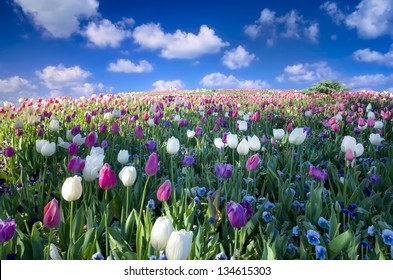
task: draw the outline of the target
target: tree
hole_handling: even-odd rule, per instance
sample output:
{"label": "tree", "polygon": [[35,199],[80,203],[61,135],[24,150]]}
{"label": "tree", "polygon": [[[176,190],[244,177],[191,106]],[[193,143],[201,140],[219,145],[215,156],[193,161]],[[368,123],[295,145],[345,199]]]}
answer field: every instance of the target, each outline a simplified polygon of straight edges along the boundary
{"label": "tree", "polygon": [[307,89],[306,89],[302,92],[307,94],[314,93],[318,93],[329,94],[334,92],[337,93],[348,91],[350,90],[350,88],[343,86],[341,82],[339,81],[328,80],[324,80],[315,84],[311,87]]}

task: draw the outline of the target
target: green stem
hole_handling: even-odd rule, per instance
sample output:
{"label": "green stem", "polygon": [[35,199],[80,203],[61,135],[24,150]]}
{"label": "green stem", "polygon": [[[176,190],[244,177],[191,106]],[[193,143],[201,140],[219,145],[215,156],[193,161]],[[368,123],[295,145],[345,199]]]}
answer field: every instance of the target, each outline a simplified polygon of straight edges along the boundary
{"label": "green stem", "polygon": [[127,194],[126,201],[126,218],[128,218],[129,210],[129,202],[130,192],[129,194],[130,190],[130,187],[127,187],[127,191],[126,196]]}
{"label": "green stem", "polygon": [[147,187],[150,177],[151,176],[148,176],[146,181],[144,187],[142,198],[140,206],[139,216],[139,220],[141,220],[142,214],[144,203],[145,198],[146,194]]}
{"label": "green stem", "polygon": [[49,232],[48,243],[47,255],[45,259],[48,260],[49,260],[50,252],[50,250],[51,240],[53,232],[53,228],[51,227]]}
{"label": "green stem", "polygon": [[238,230],[237,228],[233,229],[235,230],[235,236],[234,245],[233,256],[235,260],[236,258],[236,250],[238,238]]}
{"label": "green stem", "polygon": [[71,201],[70,204],[69,222],[69,237],[70,243],[69,241],[68,257],[69,261],[71,258],[71,251],[73,244],[72,227],[73,217],[74,201]]}
{"label": "green stem", "polygon": [[[106,257],[110,256],[109,255],[109,240],[108,223],[108,207],[106,207],[105,211],[105,233],[106,251]],[[108,205],[108,189],[106,189],[105,192],[105,198],[106,206]]]}

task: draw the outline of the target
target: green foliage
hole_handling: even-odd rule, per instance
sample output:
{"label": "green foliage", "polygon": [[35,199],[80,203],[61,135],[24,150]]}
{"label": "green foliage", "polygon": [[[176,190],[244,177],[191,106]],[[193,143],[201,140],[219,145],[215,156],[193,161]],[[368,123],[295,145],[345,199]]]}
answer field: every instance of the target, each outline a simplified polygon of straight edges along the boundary
{"label": "green foliage", "polygon": [[304,90],[303,93],[309,94],[314,93],[321,93],[325,94],[336,93],[345,92],[350,90],[350,88],[343,86],[341,82],[339,81],[328,80],[324,80],[315,84],[311,87],[309,88]]}

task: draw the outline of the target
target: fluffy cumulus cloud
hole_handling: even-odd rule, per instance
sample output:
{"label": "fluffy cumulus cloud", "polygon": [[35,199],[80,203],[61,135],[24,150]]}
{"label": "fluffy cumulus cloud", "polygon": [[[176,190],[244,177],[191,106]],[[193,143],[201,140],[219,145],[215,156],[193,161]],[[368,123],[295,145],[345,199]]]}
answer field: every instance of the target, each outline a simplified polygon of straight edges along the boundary
{"label": "fluffy cumulus cloud", "polygon": [[109,71],[114,72],[135,73],[140,73],[149,72],[153,71],[153,67],[148,61],[144,60],[140,61],[136,64],[131,61],[127,59],[119,59],[115,62],[110,63],[107,69]]}
{"label": "fluffy cumulus cloud", "polygon": [[392,45],[387,53],[382,53],[377,51],[371,50],[368,48],[364,49],[360,49],[356,51],[353,53],[353,57],[356,61],[369,63],[373,63],[384,64],[392,67],[393,65],[393,45]]}
{"label": "fluffy cumulus cloud", "polygon": [[346,18],[345,22],[348,27],[356,29],[360,37],[367,39],[371,39],[376,38],[383,35],[393,35],[393,0],[362,0],[356,7],[355,11],[354,11]]}
{"label": "fluffy cumulus cloud", "polygon": [[266,40],[267,45],[273,45],[278,38],[290,38],[297,39],[306,38],[315,43],[318,42],[319,28],[319,24],[315,22],[311,22],[303,18],[296,10],[292,10],[288,13],[282,16],[277,16],[275,11],[266,8],[261,11],[260,17],[253,24],[247,25],[244,28],[245,34],[254,39],[262,35]]}
{"label": "fluffy cumulus cloud", "polygon": [[240,80],[232,75],[227,76],[219,72],[215,72],[217,73],[212,73],[207,75],[203,77],[200,83],[203,87],[212,88],[239,89],[237,88],[244,89],[251,89],[268,88],[270,87],[268,83],[264,81],[260,80]]}
{"label": "fluffy cumulus cloud", "polygon": [[126,28],[134,23],[133,19],[126,18],[116,23],[112,23],[109,19],[103,19],[97,23],[95,22],[90,22],[81,32],[82,35],[87,38],[90,45],[100,47],[110,47],[115,48],[119,46],[123,40],[131,36],[131,32]]}
{"label": "fluffy cumulus cloud", "polygon": [[36,89],[36,86],[34,85],[29,81],[25,79],[18,76],[12,76],[12,77],[5,79],[0,79],[0,93],[3,94],[7,94],[18,93],[24,91],[32,90]]}
{"label": "fluffy cumulus cloud", "polygon": [[335,79],[336,75],[329,65],[325,62],[321,62],[313,63],[297,64],[286,66],[284,69],[284,73],[276,78],[278,82],[283,82],[288,81],[298,83],[307,83],[319,81],[327,79]]}
{"label": "fluffy cumulus cloud", "polygon": [[346,16],[342,10],[338,7],[337,3],[329,1],[328,1],[320,5],[320,9],[324,11],[330,16],[334,23],[338,25],[342,23],[345,20]]}
{"label": "fluffy cumulus cloud", "polygon": [[151,85],[155,88],[153,88],[153,91],[164,91],[177,90],[185,87],[182,81],[180,80],[174,80],[170,81],[158,80]]}
{"label": "fluffy cumulus cloud", "polygon": [[349,79],[346,84],[354,90],[359,89],[371,89],[374,87],[380,87],[389,84],[391,85],[393,81],[393,75],[375,74],[365,74],[367,75],[362,75],[354,76]]}
{"label": "fluffy cumulus cloud", "polygon": [[97,15],[97,11],[99,4],[97,0],[33,0],[35,1],[27,0],[14,0],[15,3],[20,6],[26,16],[27,15],[32,20],[37,27],[41,28],[50,36],[57,38],[67,38],[73,33],[79,30],[80,20],[88,18],[92,16]]}
{"label": "fluffy cumulus cloud", "polygon": [[139,44],[142,48],[156,50],[160,50],[160,55],[165,58],[172,59],[176,58],[183,59],[192,59],[200,56],[206,54],[218,53],[222,48],[229,45],[229,43],[225,42],[215,34],[214,30],[205,25],[201,26],[198,34],[183,32],[185,31],[178,30],[174,33],[165,33],[159,24],[150,23],[141,25],[135,28],[133,32],[133,36],[135,43]]}
{"label": "fluffy cumulus cloud", "polygon": [[230,69],[235,69],[244,68],[248,67],[253,60],[257,58],[256,57],[255,55],[250,53],[242,46],[238,46],[237,48],[227,51],[225,51],[224,55],[222,58],[222,63]]}
{"label": "fluffy cumulus cloud", "polygon": [[94,83],[90,83],[86,80],[91,76],[90,72],[85,70],[78,66],[66,67],[61,64],[55,66],[48,66],[41,70],[35,72],[35,73],[45,87],[49,89],[50,96],[70,95],[76,97],[83,95],[86,96],[96,93],[107,92],[111,91],[111,88],[107,88],[101,83],[96,84]]}

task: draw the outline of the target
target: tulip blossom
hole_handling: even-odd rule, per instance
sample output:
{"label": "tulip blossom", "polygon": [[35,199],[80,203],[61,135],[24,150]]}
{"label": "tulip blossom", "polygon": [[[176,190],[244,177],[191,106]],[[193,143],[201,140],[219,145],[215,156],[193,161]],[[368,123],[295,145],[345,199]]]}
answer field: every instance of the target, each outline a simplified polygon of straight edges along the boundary
{"label": "tulip blossom", "polygon": [[159,217],[155,222],[152,228],[150,239],[150,242],[152,246],[155,250],[160,251],[165,250],[166,247],[169,239],[174,229],[172,222],[167,216],[162,216],[164,217]]}
{"label": "tulip blossom", "polygon": [[158,188],[157,193],[157,199],[162,202],[165,202],[169,200],[172,190],[172,186],[170,180],[167,180]]}
{"label": "tulip blossom", "polygon": [[241,131],[246,131],[248,127],[247,122],[243,120],[244,121],[239,121],[237,122],[238,126],[238,129]]}
{"label": "tulip blossom", "polygon": [[190,156],[185,156],[182,162],[182,163],[184,167],[188,167],[192,165],[193,163],[194,165],[194,157]]}
{"label": "tulip blossom", "polygon": [[346,153],[349,148],[352,152],[353,151],[355,157],[359,157],[363,154],[364,150],[364,149],[363,145],[359,143],[357,145],[355,137],[350,136],[345,136],[343,139],[341,146],[341,151],[345,153]]}
{"label": "tulip blossom", "polygon": [[187,130],[187,137],[190,139],[194,138],[195,134],[196,134],[195,131],[191,130]]}
{"label": "tulip blossom", "polygon": [[250,147],[249,143],[244,137],[240,143],[239,143],[237,147],[237,151],[239,155],[247,155],[249,153]]}
{"label": "tulip blossom", "polygon": [[238,142],[238,136],[235,134],[228,134],[226,138],[227,145],[232,149],[233,149],[237,148]]}
{"label": "tulip blossom", "polygon": [[67,165],[67,168],[70,173],[81,173],[85,166],[85,161],[83,160],[79,157],[73,156]]}
{"label": "tulip blossom", "polygon": [[14,156],[15,152],[14,148],[10,146],[9,146],[5,148],[4,151],[4,156],[6,157],[10,157]]}
{"label": "tulip blossom", "polygon": [[215,167],[215,171],[216,175],[223,179],[227,179],[231,177],[232,176],[233,166],[230,164],[216,164]]}
{"label": "tulip blossom", "polygon": [[261,146],[261,143],[259,139],[256,135],[251,136],[253,137],[248,137],[248,141],[250,150],[255,152],[260,150]]}
{"label": "tulip blossom", "polygon": [[137,172],[134,166],[126,166],[122,168],[122,169],[119,173],[119,177],[125,187],[129,187],[133,185],[135,183],[137,176]]}
{"label": "tulip blossom", "polygon": [[96,132],[91,132],[86,136],[85,141],[85,145],[90,148],[92,147],[96,144],[98,137]]}
{"label": "tulip blossom", "polygon": [[58,202],[54,197],[44,208],[44,216],[43,223],[45,227],[50,228],[55,228],[59,226],[60,224],[60,212],[58,204]]}
{"label": "tulip blossom", "polygon": [[260,158],[258,153],[254,155],[249,158],[246,163],[246,168],[248,171],[252,171],[256,169],[257,168],[260,161]]}
{"label": "tulip blossom", "polygon": [[327,170],[323,169],[320,169],[314,166],[310,166],[308,170],[308,175],[320,181],[322,181],[327,180],[328,176],[328,174]]}
{"label": "tulip blossom", "polygon": [[145,168],[145,173],[149,176],[154,176],[158,171],[158,156],[156,153],[152,153],[149,157],[146,163]]}
{"label": "tulip blossom", "polygon": [[180,144],[178,139],[173,136],[172,137],[168,139],[166,147],[168,153],[172,155],[173,155],[177,154],[180,148]]}
{"label": "tulip blossom", "polygon": [[187,231],[183,229],[179,231],[173,231],[170,236],[167,243],[165,250],[168,260],[186,260],[188,257],[191,251],[192,244],[193,234],[191,231]]}
{"label": "tulip blossom", "polygon": [[273,137],[277,140],[281,140],[285,135],[285,131],[282,129],[273,129]]}
{"label": "tulip blossom", "polygon": [[144,144],[146,145],[144,145],[149,152],[151,152],[155,151],[157,147],[157,143],[153,140],[149,139],[147,143]]}
{"label": "tulip blossom", "polygon": [[374,146],[377,146],[381,144],[381,142],[385,139],[381,137],[380,134],[376,134],[372,133],[371,135],[370,133],[369,139],[370,143]]}
{"label": "tulip blossom", "polygon": [[8,219],[4,221],[0,219],[0,243],[3,243],[11,239],[14,235],[16,227],[16,224],[14,219],[8,218],[10,219]]}
{"label": "tulip blossom", "polygon": [[135,130],[134,134],[137,139],[142,139],[144,135],[143,130],[143,128],[142,127],[138,125],[135,129]]}
{"label": "tulip blossom", "polygon": [[117,157],[117,161],[122,164],[126,164],[127,163],[129,158],[129,154],[128,150],[120,150]]}
{"label": "tulip blossom", "polygon": [[48,157],[48,156],[52,156],[56,151],[56,144],[53,142],[51,142],[51,143],[45,140],[43,141],[45,141],[42,146],[40,152],[42,155]]}
{"label": "tulip blossom", "polygon": [[77,200],[81,197],[82,193],[82,178],[76,175],[73,177],[68,177],[63,184],[61,192],[62,192],[62,196],[65,200],[70,202],[73,201]]}
{"label": "tulip blossom", "polygon": [[111,189],[115,186],[117,182],[115,173],[111,169],[109,164],[107,163],[105,163],[103,167],[101,169],[99,173],[98,182],[100,187],[105,190]]}
{"label": "tulip blossom", "polygon": [[226,204],[226,210],[228,217],[228,219],[230,223],[233,228],[240,228],[245,226],[247,222],[246,209],[238,203],[231,201]]}
{"label": "tulip blossom", "polygon": [[215,138],[214,140],[214,144],[217,149],[221,152],[224,150],[225,144],[222,140],[222,138]]}
{"label": "tulip blossom", "polygon": [[90,155],[86,157],[85,164],[85,166],[83,170],[83,178],[87,181],[89,182],[94,180],[98,177],[98,173],[102,167],[104,163],[103,162],[105,157],[103,154],[99,153],[91,153],[94,151],[98,151],[96,150],[92,150]]}

